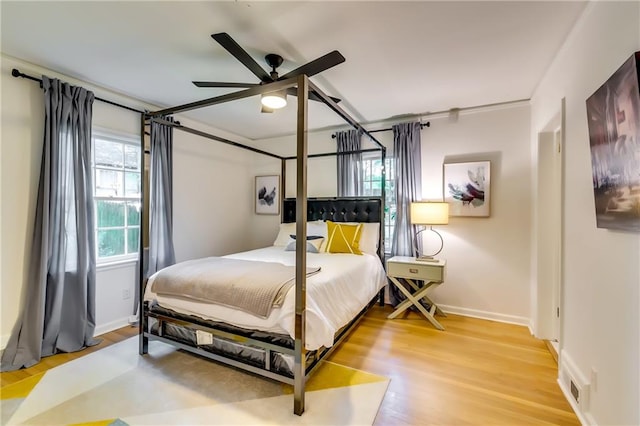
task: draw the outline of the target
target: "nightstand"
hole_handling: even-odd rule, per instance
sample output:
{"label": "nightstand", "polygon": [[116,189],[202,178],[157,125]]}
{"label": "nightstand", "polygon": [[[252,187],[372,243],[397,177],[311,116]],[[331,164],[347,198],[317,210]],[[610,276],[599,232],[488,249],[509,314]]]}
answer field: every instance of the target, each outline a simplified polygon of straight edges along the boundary
{"label": "nightstand", "polygon": [[[395,318],[400,314],[413,305],[439,330],[444,330],[444,327],[433,317],[436,313],[446,317],[446,315],[426,294],[429,289],[436,285],[440,284],[444,281],[446,261],[440,259],[432,261],[417,261],[415,257],[401,256],[395,256],[387,260],[387,275],[391,281],[407,298],[397,306],[393,313],[388,316],[388,320]],[[414,290],[412,292],[399,282],[397,278],[404,278]],[[429,311],[419,302],[423,299],[430,307]],[[415,280],[420,281],[424,281],[424,285],[420,287],[416,284]]]}

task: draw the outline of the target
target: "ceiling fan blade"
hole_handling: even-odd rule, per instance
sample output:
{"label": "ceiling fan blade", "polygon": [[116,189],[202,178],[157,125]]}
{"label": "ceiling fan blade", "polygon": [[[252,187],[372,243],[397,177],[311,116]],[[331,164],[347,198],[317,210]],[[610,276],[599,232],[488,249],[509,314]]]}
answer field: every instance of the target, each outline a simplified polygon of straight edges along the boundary
{"label": "ceiling fan blade", "polygon": [[[315,101],[322,102],[321,98],[315,94],[312,90],[309,94],[309,99]],[[288,95],[297,96],[297,88],[293,87],[292,88],[288,88],[286,91]],[[334,102],[338,103],[342,100],[341,99],[329,96]]]}
{"label": "ceiling fan blade", "polygon": [[345,58],[336,50],[333,51],[302,66],[278,78],[278,80],[281,80],[300,75],[301,74],[305,74],[310,77],[345,61]]}
{"label": "ceiling fan blade", "polygon": [[198,81],[191,82],[197,87],[212,88],[248,88],[258,86],[260,85],[256,83],[240,83],[220,82]]}
{"label": "ceiling fan blade", "polygon": [[226,33],[217,33],[210,36],[243,64],[255,75],[263,82],[269,82],[273,81],[269,73],[266,72],[251,56]]}

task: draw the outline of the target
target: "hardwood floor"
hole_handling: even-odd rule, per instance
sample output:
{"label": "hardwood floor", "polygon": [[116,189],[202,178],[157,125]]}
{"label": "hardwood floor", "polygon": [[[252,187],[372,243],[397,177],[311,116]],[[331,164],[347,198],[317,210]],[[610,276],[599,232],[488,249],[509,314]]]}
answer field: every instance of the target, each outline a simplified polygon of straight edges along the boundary
{"label": "hardwood floor", "polygon": [[[438,318],[447,330],[442,332],[435,329],[424,319],[413,312],[394,320],[386,320],[392,308],[375,306],[363,319],[359,325],[332,355],[330,359],[337,363],[388,377],[391,381],[375,421],[376,425],[521,425],[529,424],[580,425],[578,420],[557,385],[557,366],[545,343],[530,336],[528,329],[524,327],[453,315]],[[125,339],[137,333],[136,327],[126,327],[101,336],[102,344],[77,353],[61,354],[45,358],[36,366],[14,372],[1,373],[1,386],[8,385]]]}
{"label": "hardwood floor", "polygon": [[78,352],[57,354],[49,357],[42,358],[41,362],[29,368],[8,372],[4,372],[0,373],[0,387],[3,387],[38,374],[62,364],[104,348],[138,334],[138,328],[133,326],[128,326],[97,337],[103,341],[97,345]]}
{"label": "hardwood floor", "polygon": [[532,424],[581,425],[557,384],[557,365],[544,342],[531,336],[526,327],[452,315],[437,318],[447,330],[439,331],[417,313],[412,312],[393,320],[386,319],[392,308],[375,306],[363,319],[357,328],[330,357],[337,363],[388,377],[391,381],[375,421],[376,425],[518,425]]}

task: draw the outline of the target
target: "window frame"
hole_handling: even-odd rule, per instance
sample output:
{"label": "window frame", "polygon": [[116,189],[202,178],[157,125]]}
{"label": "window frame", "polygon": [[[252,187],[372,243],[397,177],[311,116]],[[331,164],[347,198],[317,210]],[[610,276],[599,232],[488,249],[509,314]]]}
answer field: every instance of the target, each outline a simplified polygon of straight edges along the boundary
{"label": "window frame", "polygon": [[[395,210],[397,204],[395,201],[395,158],[392,156],[385,156],[384,170],[385,180],[384,184],[385,192],[385,198],[384,202],[385,208],[384,222],[382,225],[382,229],[385,247],[385,255],[391,254],[392,240],[395,227],[395,219],[392,223],[391,212],[392,204]],[[369,195],[376,196],[381,196],[381,192],[376,194],[373,190],[372,182],[378,179],[370,179],[365,180],[365,171],[367,167],[364,162],[371,164],[376,160],[381,160],[381,155],[377,153],[363,153],[360,166],[361,184],[361,189],[363,196],[365,193],[365,187],[369,184],[368,189],[371,190]],[[393,203],[389,202],[392,197]],[[369,173],[370,178],[373,175]],[[387,237],[387,230],[388,232],[388,240]]]}
{"label": "window frame", "polygon": [[[139,257],[140,233],[142,231],[141,222],[141,217],[138,221],[138,225],[129,225],[127,208],[129,204],[138,204],[140,215],[142,212],[142,197],[112,196],[96,196],[97,170],[106,170],[121,171],[123,174],[123,180],[126,173],[134,173],[140,176],[139,181],[142,186],[144,175],[141,160],[141,152],[139,159],[139,171],[132,171],[127,169],[124,162],[121,168],[101,166],[97,166],[95,158],[96,152],[96,139],[100,139],[124,145],[132,146],[141,151],[142,147],[139,137],[131,134],[118,132],[108,129],[93,127],[91,139],[92,147],[91,165],[93,182],[92,187],[92,195],[94,206],[94,230],[96,265],[100,266],[105,265],[137,261]],[[124,236],[124,244],[125,254],[121,254],[112,256],[99,256],[99,230],[122,229],[125,231]],[[111,201],[122,202],[124,207],[124,226],[108,226],[100,227],[98,223],[98,201]],[[127,253],[128,249],[128,237],[130,229],[138,229],[138,249],[132,253]],[[126,183],[123,181],[123,191],[126,187]]]}

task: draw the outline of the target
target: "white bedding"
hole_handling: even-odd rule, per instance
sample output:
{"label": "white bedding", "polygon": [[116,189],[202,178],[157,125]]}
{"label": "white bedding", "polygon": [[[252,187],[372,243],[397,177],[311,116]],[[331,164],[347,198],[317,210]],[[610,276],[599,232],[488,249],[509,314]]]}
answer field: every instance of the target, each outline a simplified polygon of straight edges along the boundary
{"label": "white bedding", "polygon": [[[348,323],[378,292],[386,283],[386,275],[379,258],[370,254],[357,255],[349,254],[307,253],[307,266],[321,266],[320,272],[307,278],[306,350],[316,350],[323,346],[328,347],[332,346],[336,331]],[[185,314],[195,315],[202,318],[232,324],[243,328],[294,335],[295,307],[295,287],[291,288],[287,294],[281,308],[274,308],[269,316],[265,319],[244,312],[220,305],[156,295],[151,291],[153,275],[146,287],[145,300],[154,300],[164,307]],[[295,265],[295,252],[285,251],[279,245],[225,256],[236,259],[278,262],[288,265]]]}

